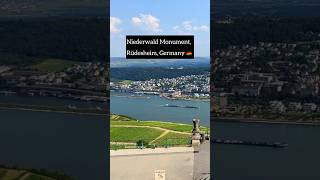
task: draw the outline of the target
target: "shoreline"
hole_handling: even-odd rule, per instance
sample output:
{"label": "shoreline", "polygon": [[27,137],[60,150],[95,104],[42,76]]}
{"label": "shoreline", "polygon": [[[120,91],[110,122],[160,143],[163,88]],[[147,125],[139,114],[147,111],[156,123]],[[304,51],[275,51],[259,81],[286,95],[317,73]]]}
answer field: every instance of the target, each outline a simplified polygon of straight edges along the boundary
{"label": "shoreline", "polygon": [[[190,101],[195,101],[206,102],[210,102],[210,98],[202,98],[204,99],[198,98],[173,98],[165,96],[157,95],[153,95],[155,96],[169,100],[173,100]],[[150,97],[145,95],[140,96],[136,96],[124,95],[112,95],[112,93],[110,93],[110,99],[113,96],[114,97],[131,98],[145,98]],[[124,94],[135,94],[133,93],[125,93],[117,92],[115,93]]]}
{"label": "shoreline", "polygon": [[164,98],[170,100],[176,100],[191,101],[197,101],[206,102],[210,102],[210,98],[205,99],[204,97],[204,99],[198,98],[174,98],[163,96],[159,96],[160,98]]}
{"label": "shoreline", "polygon": [[106,113],[90,112],[73,111],[54,109],[55,108],[50,109],[49,107],[45,107],[48,109],[43,109],[43,106],[42,108],[38,107],[31,107],[26,105],[24,106],[19,105],[21,106],[19,108],[18,106],[16,107],[0,106],[0,111],[3,110],[15,110],[22,111],[39,112],[57,113],[68,114],[84,115],[101,116],[106,116]]}
{"label": "shoreline", "polygon": [[279,124],[292,125],[296,125],[313,126],[320,126],[320,121],[316,122],[307,121],[305,122],[298,121],[280,120],[259,119],[257,118],[244,118],[226,117],[212,117],[211,120],[214,119],[213,122],[228,122],[247,123],[255,123],[260,124],[258,123],[265,124]]}

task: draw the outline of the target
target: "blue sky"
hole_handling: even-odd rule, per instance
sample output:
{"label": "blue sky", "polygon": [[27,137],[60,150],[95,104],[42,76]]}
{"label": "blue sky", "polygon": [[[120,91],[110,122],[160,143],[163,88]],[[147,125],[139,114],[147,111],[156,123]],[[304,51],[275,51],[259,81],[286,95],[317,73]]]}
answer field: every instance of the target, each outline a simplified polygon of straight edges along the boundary
{"label": "blue sky", "polygon": [[111,0],[110,5],[111,14],[110,25],[110,37],[111,57],[125,57],[125,36],[130,35],[195,35],[195,57],[210,57],[210,1],[211,0]]}

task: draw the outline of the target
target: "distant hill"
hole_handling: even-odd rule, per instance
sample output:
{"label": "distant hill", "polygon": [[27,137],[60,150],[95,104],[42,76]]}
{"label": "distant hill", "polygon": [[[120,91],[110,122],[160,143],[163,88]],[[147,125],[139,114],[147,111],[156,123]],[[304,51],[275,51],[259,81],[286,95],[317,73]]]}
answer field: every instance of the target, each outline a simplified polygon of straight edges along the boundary
{"label": "distant hill", "polygon": [[288,17],[292,16],[307,17],[316,17],[320,16],[320,2],[317,0],[215,0],[211,5],[212,10],[211,12],[214,18],[217,19],[227,16],[237,17],[242,16],[278,16],[282,17],[286,16]]}
{"label": "distant hill", "polygon": [[249,17],[235,18],[231,24],[225,24],[216,22],[212,22],[214,27],[216,27],[212,29],[214,35],[213,36],[214,40],[212,42],[213,47],[217,49],[226,48],[231,45],[256,44],[260,42],[271,42],[275,43],[280,42],[292,43],[296,43],[300,41],[311,41],[320,40],[320,16],[318,17],[286,17],[282,18],[266,17]]}
{"label": "distant hill", "polygon": [[95,15],[99,16],[106,15],[107,11],[106,10],[107,6],[106,5],[106,1],[102,0],[0,0],[0,17],[20,17],[33,16],[37,17],[42,16],[51,16],[82,15],[84,16]]}
{"label": "distant hill", "polygon": [[76,18],[46,18],[24,19],[8,19],[0,21],[0,54],[6,54],[0,57],[0,64],[3,62],[11,62],[19,64],[19,61],[33,60],[38,57],[41,59],[46,58],[61,59],[65,59],[73,61],[108,61],[108,19],[91,17],[89,18],[78,17]]}
{"label": "distant hill", "polygon": [[108,61],[108,41],[109,26],[107,4],[106,0],[0,0],[0,64],[28,65],[33,64],[42,59],[64,59],[72,61]]}
{"label": "distant hill", "polygon": [[175,69],[159,67],[127,67],[125,68],[111,68],[110,73],[110,75],[111,81],[130,80],[136,81],[139,80],[159,79],[162,78],[174,78],[182,76],[193,75],[197,75],[208,74],[210,71],[210,67],[192,67],[194,68],[188,67],[189,68],[179,69],[175,68]]}
{"label": "distant hill", "polygon": [[191,67],[209,67],[210,65],[210,58],[201,57],[197,57],[194,59],[127,59],[123,57],[112,57],[110,63],[111,68],[128,67],[163,67],[168,68],[172,67],[175,68],[184,67],[182,68]]}

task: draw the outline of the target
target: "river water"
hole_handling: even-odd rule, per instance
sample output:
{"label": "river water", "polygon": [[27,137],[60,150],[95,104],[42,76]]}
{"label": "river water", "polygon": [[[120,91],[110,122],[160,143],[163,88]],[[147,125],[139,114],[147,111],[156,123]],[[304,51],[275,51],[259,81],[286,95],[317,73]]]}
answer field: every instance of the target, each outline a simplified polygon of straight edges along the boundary
{"label": "river water", "polygon": [[227,139],[246,140],[272,142],[284,142],[288,143],[288,147],[284,148],[259,147],[235,145],[213,145],[213,155],[211,165],[214,169],[213,173],[216,180],[299,180],[303,179],[310,180],[315,180],[320,179],[319,162],[320,164],[320,146],[319,142],[320,134],[320,127],[299,125],[273,124],[243,123],[234,123],[216,122],[212,127],[215,138]]}
{"label": "river water", "polygon": [[[118,93],[113,92],[111,95],[110,105],[110,109],[112,113],[127,115],[138,119],[145,120],[154,120],[175,122],[191,124],[193,118],[200,118],[200,124],[204,126],[209,126],[210,101],[188,100],[171,100],[157,96],[153,95],[144,95],[140,97],[132,96],[132,94]],[[186,106],[193,106],[198,108],[167,107],[163,106],[167,104],[169,105]]]}
{"label": "river water", "polygon": [[[23,168],[28,168],[45,169],[49,171],[58,171],[68,175],[78,180],[87,180],[91,179],[96,180],[108,179],[106,168],[108,165],[107,147],[106,142],[107,126],[107,121],[106,116],[84,115],[68,114],[48,112],[38,112],[11,110],[0,110],[0,164],[11,166],[17,166]],[[49,105],[61,105],[76,104],[80,106],[81,102],[77,101],[66,100],[44,97],[28,97],[6,96],[0,96],[0,102],[9,102]],[[90,104],[84,103],[83,106],[95,106],[98,104]]]}

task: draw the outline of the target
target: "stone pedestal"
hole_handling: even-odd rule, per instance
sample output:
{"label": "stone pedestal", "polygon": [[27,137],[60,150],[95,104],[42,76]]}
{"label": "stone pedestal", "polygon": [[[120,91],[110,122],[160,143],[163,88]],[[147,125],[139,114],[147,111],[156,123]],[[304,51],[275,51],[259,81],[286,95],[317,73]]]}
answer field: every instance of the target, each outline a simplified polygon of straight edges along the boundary
{"label": "stone pedestal", "polygon": [[192,145],[193,147],[197,147],[200,146],[200,140],[192,140]]}
{"label": "stone pedestal", "polygon": [[200,132],[199,125],[200,120],[198,119],[193,119],[193,126],[192,135],[192,139],[191,143],[193,147],[198,146],[200,145],[201,141],[201,136]]}

